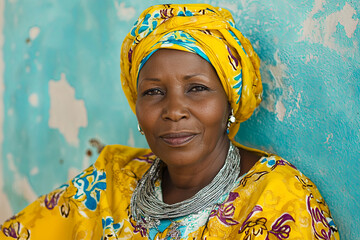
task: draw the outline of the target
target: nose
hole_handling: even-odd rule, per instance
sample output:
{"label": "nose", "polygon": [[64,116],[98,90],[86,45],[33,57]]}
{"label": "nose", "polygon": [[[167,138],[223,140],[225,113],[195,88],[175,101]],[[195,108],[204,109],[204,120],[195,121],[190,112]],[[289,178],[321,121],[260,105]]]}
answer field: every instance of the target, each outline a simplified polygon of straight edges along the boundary
{"label": "nose", "polygon": [[178,121],[182,119],[188,119],[190,115],[189,110],[187,106],[185,97],[183,95],[179,94],[167,94],[166,98],[164,100],[164,104],[163,108],[162,117],[165,120],[169,120],[177,122]]}

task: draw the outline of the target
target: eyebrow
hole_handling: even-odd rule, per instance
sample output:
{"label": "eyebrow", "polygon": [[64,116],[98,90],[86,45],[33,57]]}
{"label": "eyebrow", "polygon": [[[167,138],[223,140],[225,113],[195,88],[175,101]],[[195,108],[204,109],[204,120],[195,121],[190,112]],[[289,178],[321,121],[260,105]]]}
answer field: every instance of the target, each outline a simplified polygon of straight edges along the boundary
{"label": "eyebrow", "polygon": [[[184,76],[185,81],[186,80],[190,79],[194,77],[201,76],[206,77],[206,75],[199,73],[194,73],[196,74],[192,74]],[[140,80],[152,81],[156,81],[157,82],[161,80],[158,78],[144,78]]]}
{"label": "eyebrow", "polygon": [[157,78],[144,78],[140,80],[144,81],[146,80],[147,81],[156,81],[157,82],[161,80]]}
{"label": "eyebrow", "polygon": [[196,73],[194,74],[187,75],[183,78],[186,80],[191,79],[191,78],[199,76],[207,78],[207,76],[203,74],[199,73]]}
{"label": "eyebrow", "polygon": [[[192,79],[190,78],[196,77],[198,76],[207,78],[207,76],[203,74],[199,73],[194,73],[196,74],[192,74],[184,76],[184,79],[187,80]],[[144,81],[157,82],[158,82],[162,81],[158,78],[144,78],[140,80]],[[138,86],[139,82],[139,80],[137,84]]]}

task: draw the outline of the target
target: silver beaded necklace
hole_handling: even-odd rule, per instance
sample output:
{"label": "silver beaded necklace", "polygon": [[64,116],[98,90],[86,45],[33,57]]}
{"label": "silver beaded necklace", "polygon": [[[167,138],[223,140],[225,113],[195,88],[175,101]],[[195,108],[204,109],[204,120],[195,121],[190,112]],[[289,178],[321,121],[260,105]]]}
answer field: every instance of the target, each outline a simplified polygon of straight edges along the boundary
{"label": "silver beaded necklace", "polygon": [[157,158],[138,183],[131,198],[130,209],[133,218],[136,222],[149,230],[151,228],[157,228],[161,219],[172,219],[188,215],[193,213],[197,213],[209,207],[213,206],[220,197],[226,193],[229,193],[233,187],[237,179],[240,172],[240,157],[239,150],[230,141],[230,145],[225,162],[223,166],[211,182],[192,197],[181,202],[173,204],[166,204],[157,197],[155,190],[155,183],[160,176],[161,170],[161,160]]}

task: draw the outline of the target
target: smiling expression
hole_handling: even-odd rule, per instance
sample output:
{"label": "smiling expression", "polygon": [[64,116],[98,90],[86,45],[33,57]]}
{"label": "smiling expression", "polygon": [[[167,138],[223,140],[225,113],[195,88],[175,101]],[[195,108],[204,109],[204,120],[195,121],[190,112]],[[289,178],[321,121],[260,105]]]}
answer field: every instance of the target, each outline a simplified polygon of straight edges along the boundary
{"label": "smiling expression", "polygon": [[208,164],[220,157],[225,159],[229,142],[226,132],[226,125],[230,110],[226,94],[212,65],[196,54],[182,51],[166,49],[160,49],[151,56],[140,71],[138,79],[138,92],[136,106],[136,112],[139,123],[144,133],[151,150],[169,166],[182,167]]}

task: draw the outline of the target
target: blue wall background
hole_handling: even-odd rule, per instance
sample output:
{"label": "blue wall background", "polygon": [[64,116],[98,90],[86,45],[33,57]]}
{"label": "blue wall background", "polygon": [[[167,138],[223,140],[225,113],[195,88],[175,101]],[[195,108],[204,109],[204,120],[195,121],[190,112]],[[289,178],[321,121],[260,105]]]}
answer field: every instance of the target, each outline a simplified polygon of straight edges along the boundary
{"label": "blue wall background", "polygon": [[[50,0],[46,1],[0,0],[0,222],[23,208],[41,194],[46,193],[58,186],[95,161],[101,146],[105,144],[123,144],[141,147],[147,147],[145,140],[136,130],[137,122],[123,95],[119,78],[119,54],[122,41],[141,11],[150,5],[162,3],[162,1],[118,0],[99,1],[91,0]],[[360,204],[359,199],[360,107],[360,53],[359,49],[360,31],[360,1],[338,0],[275,0],[263,1],[257,0],[219,1],[215,0],[204,2],[227,8],[232,12],[238,27],[252,42],[262,61],[262,72],[264,88],[264,100],[250,120],[242,124],[237,139],[244,144],[277,153],[290,161],[315,182],[329,205],[343,239],[360,239]]]}

